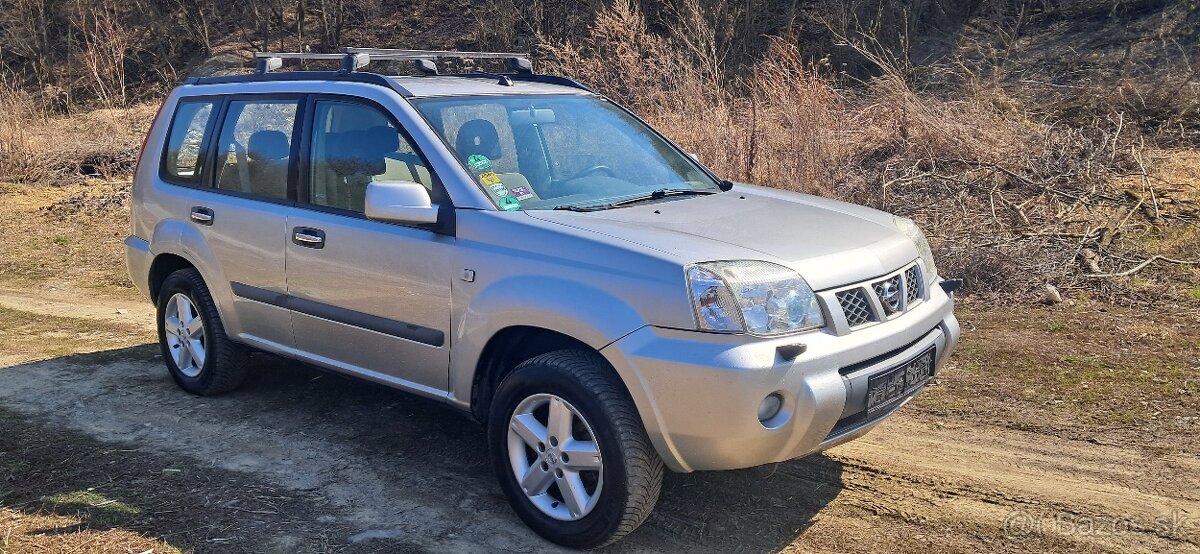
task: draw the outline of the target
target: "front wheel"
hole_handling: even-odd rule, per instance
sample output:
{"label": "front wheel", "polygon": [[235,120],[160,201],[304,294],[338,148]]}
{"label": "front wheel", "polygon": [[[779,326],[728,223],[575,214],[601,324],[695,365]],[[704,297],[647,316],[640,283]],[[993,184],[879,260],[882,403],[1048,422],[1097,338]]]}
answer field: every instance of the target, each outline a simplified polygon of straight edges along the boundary
{"label": "front wheel", "polygon": [[574,548],[593,548],[614,542],[640,526],[652,511],[661,490],[663,464],[651,444],[633,402],[604,360],[594,352],[566,350],[544,354],[522,363],[499,385],[488,422],[492,461],[500,483],[515,512],[533,530],[550,541]]}

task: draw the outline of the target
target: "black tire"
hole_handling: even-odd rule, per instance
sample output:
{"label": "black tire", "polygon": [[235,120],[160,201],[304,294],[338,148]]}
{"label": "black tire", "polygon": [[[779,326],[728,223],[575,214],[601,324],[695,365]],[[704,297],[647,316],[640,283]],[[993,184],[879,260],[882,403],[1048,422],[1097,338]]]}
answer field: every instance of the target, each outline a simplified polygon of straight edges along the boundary
{"label": "black tire", "polygon": [[[524,362],[505,378],[495,394],[488,421],[488,437],[492,460],[500,485],[517,515],[535,532],[554,543],[573,548],[594,548],[610,544],[638,528],[652,512],[660,494],[663,472],[663,464],[648,437],[637,410],[622,383],[599,353],[579,350],[562,350],[541,355]],[[603,460],[603,487],[592,511],[574,522],[556,519],[540,511],[526,496],[513,472],[508,455],[508,426],[513,413],[523,400],[541,392],[560,397],[576,409],[591,426]]]}
{"label": "black tire", "polygon": [[[247,371],[248,352],[246,348],[228,339],[214,301],[203,279],[197,270],[189,268],[176,271],[167,277],[160,288],[157,303],[157,320],[158,336],[163,358],[171,376],[179,387],[195,395],[206,396],[220,394],[235,389],[244,381]],[[204,330],[205,357],[197,375],[192,376],[186,375],[175,361],[167,339],[165,320],[166,307],[175,294],[183,294],[189,299],[202,319]]]}

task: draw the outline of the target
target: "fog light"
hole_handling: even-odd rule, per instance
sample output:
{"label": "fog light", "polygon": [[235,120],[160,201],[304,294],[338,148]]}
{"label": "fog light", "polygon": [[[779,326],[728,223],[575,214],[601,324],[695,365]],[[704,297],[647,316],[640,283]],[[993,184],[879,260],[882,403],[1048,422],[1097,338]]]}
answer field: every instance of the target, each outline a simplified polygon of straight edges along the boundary
{"label": "fog light", "polygon": [[783,405],[783,397],[778,393],[772,393],[765,397],[758,408],[758,417],[760,421],[765,424],[779,413]]}

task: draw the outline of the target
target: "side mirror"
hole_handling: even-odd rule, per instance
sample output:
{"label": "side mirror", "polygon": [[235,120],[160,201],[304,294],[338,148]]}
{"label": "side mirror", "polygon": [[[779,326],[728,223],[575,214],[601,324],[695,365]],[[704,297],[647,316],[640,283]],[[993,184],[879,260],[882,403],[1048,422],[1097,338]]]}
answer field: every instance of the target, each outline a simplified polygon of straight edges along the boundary
{"label": "side mirror", "polygon": [[432,204],[427,189],[419,183],[408,181],[378,181],[367,184],[365,199],[365,215],[372,220],[410,224],[430,224],[438,222],[438,206]]}

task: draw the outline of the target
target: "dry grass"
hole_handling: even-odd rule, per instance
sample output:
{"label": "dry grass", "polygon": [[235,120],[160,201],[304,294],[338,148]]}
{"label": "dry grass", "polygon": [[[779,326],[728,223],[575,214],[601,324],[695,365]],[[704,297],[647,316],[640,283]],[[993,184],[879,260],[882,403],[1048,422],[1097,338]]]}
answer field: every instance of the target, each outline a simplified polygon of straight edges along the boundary
{"label": "dry grass", "polygon": [[142,139],[157,108],[156,104],[147,103],[128,108],[101,109],[68,116],[53,116],[34,96],[26,92],[0,86],[0,182],[66,185],[84,182],[90,178],[110,178],[128,175],[132,171]]}
{"label": "dry grass", "polygon": [[128,197],[129,185],[125,182],[101,182],[61,187],[29,185],[0,184],[0,232],[11,239],[0,241],[0,274],[5,284],[18,285],[25,283],[45,282],[55,285],[59,283],[75,283],[83,287],[121,290],[131,298],[137,296],[126,274],[122,242],[129,232],[128,207],[123,200]]}
{"label": "dry grass", "polygon": [[75,553],[111,552],[118,553],[177,553],[183,551],[161,540],[143,536],[135,532],[117,528],[107,529],[88,529],[81,517],[48,513],[29,514],[0,507],[0,553],[38,552]]}
{"label": "dry grass", "polygon": [[966,332],[951,363],[932,388],[914,404],[917,410],[942,416],[953,416],[1083,441],[1096,440],[1174,451],[1194,451],[1200,428],[1200,381],[1197,377],[1200,336],[1193,318],[1095,303],[1056,308],[1020,307],[996,311],[989,303],[967,301],[957,311]]}

